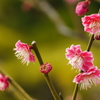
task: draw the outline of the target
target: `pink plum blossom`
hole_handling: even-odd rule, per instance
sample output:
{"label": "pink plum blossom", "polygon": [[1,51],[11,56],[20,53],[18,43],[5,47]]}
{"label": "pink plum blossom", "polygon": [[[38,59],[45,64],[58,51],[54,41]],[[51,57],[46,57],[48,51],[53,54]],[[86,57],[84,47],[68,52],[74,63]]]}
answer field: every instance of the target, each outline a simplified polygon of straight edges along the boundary
{"label": "pink plum blossom", "polygon": [[78,3],[76,7],[75,12],[77,14],[80,16],[88,12],[88,7],[90,2],[86,1],[82,1]]}
{"label": "pink plum blossom", "polygon": [[40,72],[45,73],[49,73],[51,71],[52,67],[53,66],[49,63],[44,63],[46,64],[42,64],[40,67]]}
{"label": "pink plum blossom", "polygon": [[100,69],[97,69],[97,67],[94,67],[90,69],[86,72],[81,73],[76,76],[75,77],[73,81],[74,82],[77,84],[80,84],[80,89],[84,89],[91,88],[92,85],[96,85],[100,84]]}
{"label": "pink plum blossom", "polygon": [[100,14],[92,14],[88,16],[84,16],[82,19],[82,23],[84,27],[84,31],[89,32],[91,34],[95,34],[99,32],[100,32]]}
{"label": "pink plum blossom", "polygon": [[21,59],[23,64],[26,63],[26,65],[28,65],[30,61],[31,62],[35,62],[35,58],[30,49],[32,47],[24,43],[22,43],[19,39],[15,45],[16,48],[13,49],[17,52],[15,52],[15,56],[19,59]]}
{"label": "pink plum blossom", "polygon": [[71,47],[66,49],[66,53],[67,52],[65,55],[68,60],[69,60],[69,65],[70,63],[73,67],[71,68],[75,69],[76,68],[80,70],[85,71],[89,70],[93,65],[92,61],[93,61],[92,53],[90,52],[84,51],[83,53],[80,47],[80,45],[75,45],[77,46],[71,45]]}
{"label": "pink plum blossom", "polygon": [[9,86],[9,84],[7,80],[8,80],[8,77],[3,76],[5,75],[0,74],[0,90],[3,91]]}

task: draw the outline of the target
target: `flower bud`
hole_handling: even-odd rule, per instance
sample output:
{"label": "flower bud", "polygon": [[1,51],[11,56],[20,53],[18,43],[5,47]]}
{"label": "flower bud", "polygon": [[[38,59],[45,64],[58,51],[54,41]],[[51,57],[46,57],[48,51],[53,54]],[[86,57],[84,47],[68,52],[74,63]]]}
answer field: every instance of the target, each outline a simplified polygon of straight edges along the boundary
{"label": "flower bud", "polygon": [[99,34],[95,36],[94,37],[95,40],[100,40],[100,34]]}
{"label": "flower bud", "polygon": [[42,64],[40,67],[40,72],[45,73],[49,73],[51,71],[52,67],[53,66],[49,63],[44,63],[46,64]]}
{"label": "flower bud", "polygon": [[88,12],[88,8],[89,2],[87,1],[81,1],[83,2],[79,2],[76,7],[75,11],[76,15],[77,13],[79,17],[80,16]]}

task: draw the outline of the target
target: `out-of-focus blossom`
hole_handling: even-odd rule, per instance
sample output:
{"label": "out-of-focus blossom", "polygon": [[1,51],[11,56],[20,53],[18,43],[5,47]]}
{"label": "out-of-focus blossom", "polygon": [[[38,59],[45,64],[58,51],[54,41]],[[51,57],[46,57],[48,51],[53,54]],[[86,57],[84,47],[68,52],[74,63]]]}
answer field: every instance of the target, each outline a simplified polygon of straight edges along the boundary
{"label": "out-of-focus blossom", "polygon": [[100,70],[97,69],[97,67],[94,67],[92,68],[86,72],[81,73],[76,76],[75,77],[73,81],[74,82],[77,84],[80,84],[80,89],[84,89],[91,88],[92,85],[96,85],[100,84]]}
{"label": "out-of-focus blossom", "polygon": [[8,77],[3,76],[5,75],[0,74],[0,90],[3,91],[9,86],[9,84],[7,80],[8,80]]}
{"label": "out-of-focus blossom", "polygon": [[93,65],[93,62],[92,64],[94,57],[93,59],[92,52],[90,52],[84,51],[83,53],[80,47],[80,45],[75,45],[77,46],[71,45],[71,47],[66,49],[66,52],[68,53],[65,54],[67,59],[69,60],[69,65],[70,63],[73,67],[71,68],[76,68],[82,70],[82,71],[86,71],[90,69]]}
{"label": "out-of-focus blossom", "polygon": [[17,52],[15,52],[15,56],[19,59],[21,59],[23,64],[26,63],[26,65],[28,65],[30,61],[31,62],[35,62],[35,58],[30,49],[32,47],[25,43],[22,43],[19,39],[15,45],[16,48],[13,49]]}
{"label": "out-of-focus blossom", "polygon": [[80,0],[65,0],[66,2],[70,4],[74,4],[78,1]]}
{"label": "out-of-focus blossom", "polygon": [[100,14],[92,14],[88,16],[84,16],[82,19],[82,23],[84,27],[84,31],[89,32],[91,34],[95,34],[99,32],[100,32]]}
{"label": "out-of-focus blossom", "polygon": [[29,2],[31,1],[25,0],[22,5],[21,8],[24,12],[26,12],[30,10],[31,8],[32,10],[33,5],[32,4],[34,3]]}
{"label": "out-of-focus blossom", "polygon": [[79,2],[76,7],[75,11],[76,15],[77,13],[79,17],[80,16],[88,12],[88,10],[89,2],[87,1],[81,1],[83,2]]}
{"label": "out-of-focus blossom", "polygon": [[44,63],[46,64],[42,64],[40,67],[40,72],[45,73],[49,73],[51,71],[52,67],[53,66],[49,63]]}

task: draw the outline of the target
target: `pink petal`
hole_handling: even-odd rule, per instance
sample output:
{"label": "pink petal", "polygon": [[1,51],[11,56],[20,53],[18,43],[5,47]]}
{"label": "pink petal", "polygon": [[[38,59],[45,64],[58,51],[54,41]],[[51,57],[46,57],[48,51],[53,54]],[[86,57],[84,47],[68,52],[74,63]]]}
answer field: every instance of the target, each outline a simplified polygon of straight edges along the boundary
{"label": "pink petal", "polygon": [[73,82],[78,83],[76,84],[82,83],[80,82],[84,79],[83,78],[81,74],[78,74],[78,76],[77,74],[73,80]]}
{"label": "pink petal", "polygon": [[90,62],[94,60],[94,58],[92,57],[86,57],[85,55],[84,59],[85,61]]}
{"label": "pink petal", "polygon": [[87,66],[88,66],[92,67],[93,65],[93,63],[92,62],[88,62],[84,61],[84,65]]}
{"label": "pink petal", "polygon": [[92,52],[90,52],[84,51],[84,53],[83,51],[81,55],[84,56],[92,56]]}

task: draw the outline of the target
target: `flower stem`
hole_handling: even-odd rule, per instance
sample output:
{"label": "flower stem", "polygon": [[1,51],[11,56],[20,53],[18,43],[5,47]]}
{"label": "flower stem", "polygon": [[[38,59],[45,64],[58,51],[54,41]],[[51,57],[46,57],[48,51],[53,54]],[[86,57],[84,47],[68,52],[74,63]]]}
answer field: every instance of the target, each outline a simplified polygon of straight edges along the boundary
{"label": "flower stem", "polygon": [[54,98],[54,100],[60,100],[60,98],[55,90],[55,89],[52,83],[48,74],[44,74],[45,78],[46,81],[49,87]]}
{"label": "flower stem", "polygon": [[35,100],[29,96],[17,83],[12,79],[10,77],[9,81],[12,86],[15,87],[18,92],[20,92],[25,99],[26,100]]}
{"label": "flower stem", "polygon": [[76,100],[77,92],[78,92],[78,88],[79,84],[76,84],[75,87],[73,94],[72,100]]}
{"label": "flower stem", "polygon": [[[35,100],[29,96],[17,83],[8,75],[6,75],[8,74],[4,72],[3,69],[0,68],[0,73],[3,74],[3,75],[8,77],[8,81],[19,93],[23,96],[25,100]],[[14,90],[13,92],[15,92]]]}
{"label": "flower stem", "polygon": [[62,100],[64,100],[60,91],[59,95],[61,99]]}
{"label": "flower stem", "polygon": [[94,40],[94,33],[90,38],[87,48],[88,53],[89,52],[91,48],[92,44]]}
{"label": "flower stem", "polygon": [[[88,53],[89,52],[93,43],[94,39],[94,33],[90,38],[87,48]],[[76,98],[78,90],[79,84],[76,84],[73,94],[72,100],[76,100]]]}
{"label": "flower stem", "polygon": [[43,63],[43,61],[39,51],[36,44],[36,41],[33,41],[32,44],[32,48],[30,49],[33,49],[37,57],[40,64],[41,66]]}
{"label": "flower stem", "polygon": [[[48,73],[44,74],[45,79],[51,92],[53,97],[54,97],[54,100],[61,100],[54,87],[52,83],[48,74],[46,74]],[[32,48],[30,49],[33,49],[37,57],[40,64],[41,66],[43,63],[43,62],[42,58],[38,49],[35,41],[33,41],[32,44]]]}

